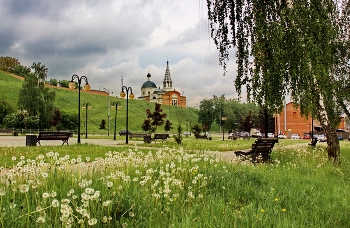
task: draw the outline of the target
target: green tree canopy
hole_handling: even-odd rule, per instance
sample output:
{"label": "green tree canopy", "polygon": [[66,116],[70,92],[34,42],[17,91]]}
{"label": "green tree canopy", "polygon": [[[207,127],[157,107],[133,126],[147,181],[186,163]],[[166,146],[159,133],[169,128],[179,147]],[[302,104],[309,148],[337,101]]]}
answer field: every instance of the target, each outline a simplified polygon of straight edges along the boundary
{"label": "green tree canopy", "polygon": [[252,99],[263,106],[269,113],[273,113],[277,110],[281,110],[286,99],[289,95],[296,105],[300,107],[301,114],[306,116],[310,115],[314,118],[318,119],[326,131],[328,139],[328,154],[335,162],[339,161],[340,148],[335,129],[339,123],[339,116],[342,111],[337,103],[341,102],[338,95],[339,84],[345,85],[349,76],[349,18],[350,8],[349,1],[323,0],[302,0],[298,1],[284,0],[271,1],[255,0],[208,0],[208,14],[211,25],[211,35],[220,51],[219,59],[225,70],[231,48],[237,48],[236,54],[238,67],[238,74],[235,80],[235,86],[240,96],[243,86],[246,86],[248,100]]}

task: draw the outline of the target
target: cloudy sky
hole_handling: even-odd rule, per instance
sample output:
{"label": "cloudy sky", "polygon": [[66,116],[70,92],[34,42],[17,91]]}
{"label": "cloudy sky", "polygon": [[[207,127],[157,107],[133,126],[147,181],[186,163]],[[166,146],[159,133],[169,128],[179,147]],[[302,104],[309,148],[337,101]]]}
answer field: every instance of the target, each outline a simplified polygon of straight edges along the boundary
{"label": "cloudy sky", "polygon": [[92,88],[96,90],[106,88],[116,95],[120,93],[122,76],[124,85],[131,87],[136,97],[141,96],[141,86],[147,79],[148,68],[154,83],[162,88],[162,83],[165,73],[167,59],[168,60],[174,88],[187,97],[187,104],[191,107],[197,107],[200,101],[211,96],[224,94],[228,98],[237,97],[233,82],[236,74],[235,63],[231,54],[227,75],[223,77],[223,71],[218,61],[218,52],[210,36],[208,25],[206,6],[206,0],[130,0],[126,1],[118,0],[107,0],[103,1],[89,0],[62,0],[58,1],[40,0],[1,0],[0,5],[0,56],[10,56],[18,59],[22,65],[29,66],[34,62],[42,62],[48,69],[48,79],[53,78],[60,80],[70,80],[73,74],[86,75]]}

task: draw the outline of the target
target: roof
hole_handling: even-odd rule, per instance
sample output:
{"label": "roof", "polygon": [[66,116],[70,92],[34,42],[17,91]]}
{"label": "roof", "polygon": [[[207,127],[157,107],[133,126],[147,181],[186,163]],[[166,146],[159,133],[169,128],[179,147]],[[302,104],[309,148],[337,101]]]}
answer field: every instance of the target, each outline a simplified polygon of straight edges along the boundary
{"label": "roof", "polygon": [[157,88],[156,84],[154,82],[150,81],[145,81],[147,82],[144,82],[141,88]]}

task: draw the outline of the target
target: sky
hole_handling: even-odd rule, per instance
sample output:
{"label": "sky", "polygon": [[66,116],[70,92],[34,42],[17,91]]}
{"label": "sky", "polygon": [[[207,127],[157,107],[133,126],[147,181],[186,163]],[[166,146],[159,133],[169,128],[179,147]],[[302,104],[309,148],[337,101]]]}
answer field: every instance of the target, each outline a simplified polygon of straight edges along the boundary
{"label": "sky", "polygon": [[236,74],[236,66],[233,53],[231,54],[227,74],[223,77],[223,70],[219,63],[218,51],[210,36],[210,31],[205,0],[106,0],[102,1],[90,0],[62,0],[58,1],[38,0],[1,0],[0,5],[0,56],[8,56],[17,58],[23,66],[30,66],[35,62],[40,62],[48,68],[48,79],[71,80],[73,74],[86,76],[92,90],[102,90],[107,89],[114,96],[119,96],[122,84],[131,88],[136,97],[141,96],[141,86],[147,79],[147,72],[151,74],[151,80],[161,89],[166,67],[168,61],[174,89],[187,97],[187,107],[199,107],[200,101],[224,94],[226,98],[237,98],[234,82]]}

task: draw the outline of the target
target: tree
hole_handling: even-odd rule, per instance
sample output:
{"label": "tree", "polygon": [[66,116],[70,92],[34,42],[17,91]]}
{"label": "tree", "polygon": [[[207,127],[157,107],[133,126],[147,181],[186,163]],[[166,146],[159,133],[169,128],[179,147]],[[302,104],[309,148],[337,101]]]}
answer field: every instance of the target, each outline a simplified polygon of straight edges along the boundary
{"label": "tree", "polygon": [[145,131],[149,131],[154,132],[158,126],[160,126],[164,124],[164,119],[166,116],[166,114],[164,113],[160,113],[164,110],[161,109],[161,104],[155,103],[155,109],[153,113],[148,108],[146,111],[147,117],[143,123],[142,125],[142,129]]}
{"label": "tree", "polygon": [[10,103],[5,100],[3,97],[1,100],[0,98],[0,124],[3,124],[3,120],[5,117],[7,115],[13,112],[14,111]]}
{"label": "tree", "polygon": [[78,125],[78,114],[75,112],[71,112],[61,111],[61,118],[60,122],[57,127],[58,129],[69,130],[73,130],[77,129]]}
{"label": "tree", "polygon": [[2,56],[0,58],[0,70],[1,70],[12,73],[15,68],[20,65],[20,62],[15,58],[7,56],[6,57]]}
{"label": "tree", "polygon": [[214,103],[212,99],[205,99],[200,102],[200,105],[198,115],[198,122],[202,124],[203,127],[204,125],[209,132],[212,124],[213,124],[214,120],[214,111],[213,106],[214,108]]}
{"label": "tree", "polygon": [[50,122],[51,126],[53,126],[57,131],[57,126],[58,126],[62,118],[61,113],[59,109],[55,109],[54,111]]}
{"label": "tree", "polygon": [[54,106],[55,92],[50,90],[49,88],[45,88],[45,82],[47,75],[47,68],[39,62],[33,64],[31,68],[35,71],[26,75],[19,94],[18,107],[21,109],[26,110],[32,116],[39,116],[40,120],[40,128],[48,128],[55,109]]}
{"label": "tree", "polygon": [[99,129],[105,129],[106,127],[106,122],[103,118],[101,121],[100,127],[99,125]]}
{"label": "tree", "polygon": [[346,110],[347,106],[339,107],[343,97],[339,97],[339,84],[349,85],[349,74],[344,72],[349,72],[349,20],[350,6],[348,0],[343,0],[340,5],[336,0],[302,0],[298,1],[284,0],[273,1],[231,0],[208,0],[208,15],[211,26],[211,35],[220,51],[220,62],[226,72],[226,66],[229,55],[229,49],[235,47],[237,51],[238,74],[235,80],[236,91],[241,95],[243,86],[246,86],[248,100],[252,99],[266,108],[266,112],[271,114],[282,109],[286,96],[289,95],[296,105],[300,107],[301,113],[306,117],[310,116],[319,120],[327,135],[327,150],[329,158],[336,163],[340,163],[340,147],[337,139],[336,128],[339,123],[339,115]]}
{"label": "tree", "polygon": [[172,123],[168,120],[167,119],[164,126],[164,130],[167,132],[169,132],[173,127],[172,128]]}

